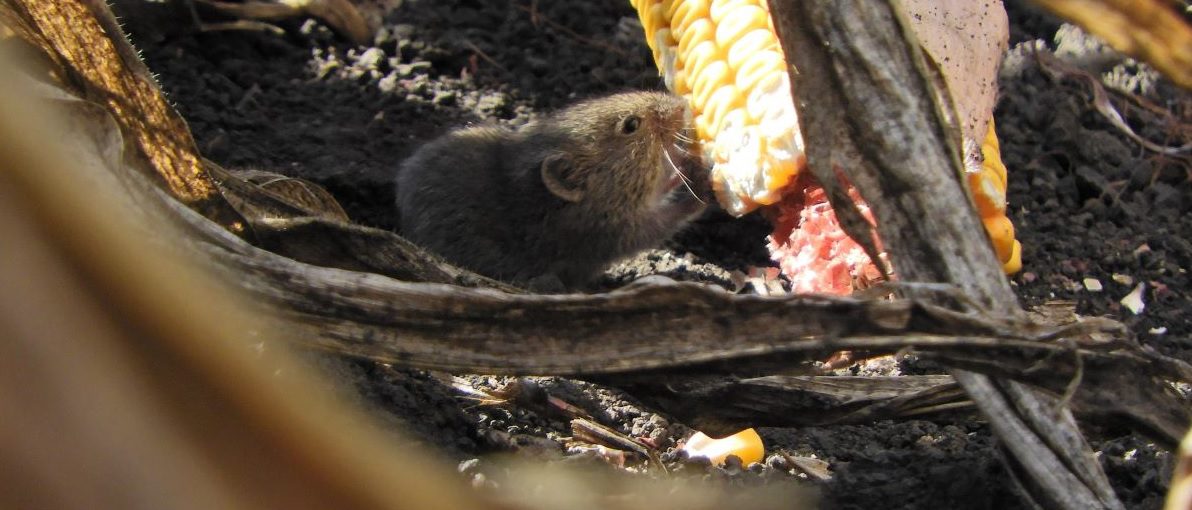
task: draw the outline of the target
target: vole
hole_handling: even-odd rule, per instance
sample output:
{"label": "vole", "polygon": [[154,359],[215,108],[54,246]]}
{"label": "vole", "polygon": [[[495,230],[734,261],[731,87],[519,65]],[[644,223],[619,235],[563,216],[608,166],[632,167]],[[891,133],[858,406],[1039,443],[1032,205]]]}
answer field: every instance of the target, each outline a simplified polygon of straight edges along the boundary
{"label": "vole", "polygon": [[703,210],[708,199],[707,170],[693,152],[689,112],[682,98],[662,92],[627,92],[581,102],[515,130],[494,126],[478,126],[459,129],[430,142],[401,164],[395,182],[401,234],[453,263],[494,278],[540,290],[571,290],[583,288],[615,261],[664,242]]}

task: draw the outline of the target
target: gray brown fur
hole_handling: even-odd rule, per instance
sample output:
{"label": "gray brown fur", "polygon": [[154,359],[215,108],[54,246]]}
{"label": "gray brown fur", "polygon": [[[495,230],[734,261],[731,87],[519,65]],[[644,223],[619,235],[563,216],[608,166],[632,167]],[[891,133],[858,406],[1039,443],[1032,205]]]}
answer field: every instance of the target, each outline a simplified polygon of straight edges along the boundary
{"label": "gray brown fur", "polygon": [[[691,187],[706,187],[707,175],[687,149],[689,116],[681,99],[668,93],[629,92],[580,103],[515,131],[493,126],[470,127],[454,131],[426,145],[402,164],[397,177],[397,201],[402,235],[456,264],[498,279],[539,287],[582,288],[615,261],[664,242],[703,209],[707,189],[694,190],[681,183],[673,189],[676,166],[691,182]],[[626,134],[631,117],[637,117],[637,128]]]}

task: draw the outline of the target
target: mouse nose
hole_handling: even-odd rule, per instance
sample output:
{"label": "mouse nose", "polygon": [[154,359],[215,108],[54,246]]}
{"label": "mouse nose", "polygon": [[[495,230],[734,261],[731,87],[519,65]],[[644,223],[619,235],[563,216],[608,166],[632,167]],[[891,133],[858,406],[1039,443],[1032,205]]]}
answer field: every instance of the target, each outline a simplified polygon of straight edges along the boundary
{"label": "mouse nose", "polygon": [[691,126],[693,121],[693,113],[688,102],[683,98],[675,95],[667,94],[667,98],[662,103],[659,109],[660,118],[664,119],[671,128],[677,130]]}
{"label": "mouse nose", "polygon": [[684,115],[689,115],[690,111],[689,103],[682,97],[674,95],[669,95],[667,103],[666,102],[668,112],[673,112],[677,111],[684,112],[688,112]]}

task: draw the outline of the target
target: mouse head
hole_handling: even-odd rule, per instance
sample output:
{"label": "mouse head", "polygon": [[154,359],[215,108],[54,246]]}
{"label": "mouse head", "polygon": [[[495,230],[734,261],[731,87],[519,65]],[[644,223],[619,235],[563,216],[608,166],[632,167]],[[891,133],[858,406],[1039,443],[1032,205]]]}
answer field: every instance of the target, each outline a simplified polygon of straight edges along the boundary
{"label": "mouse head", "polygon": [[689,111],[684,100],[671,94],[654,92],[628,92],[582,102],[557,113],[530,131],[559,136],[557,148],[545,156],[540,168],[543,185],[553,194],[566,202],[581,203],[596,211],[605,211],[612,215],[644,214],[692,202],[700,205],[702,198],[698,194],[706,188],[707,174],[693,148]]}

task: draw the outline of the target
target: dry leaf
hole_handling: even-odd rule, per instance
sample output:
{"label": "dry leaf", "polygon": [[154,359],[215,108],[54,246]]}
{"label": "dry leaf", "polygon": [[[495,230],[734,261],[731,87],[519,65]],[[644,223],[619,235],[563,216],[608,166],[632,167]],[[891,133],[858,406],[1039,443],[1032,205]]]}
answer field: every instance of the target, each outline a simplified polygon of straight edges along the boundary
{"label": "dry leaf", "polygon": [[904,0],[903,6],[922,47],[941,70],[959,117],[964,139],[980,141],[984,138],[997,99],[997,71],[1003,54],[1008,46],[1008,21],[1006,12],[1001,1],[977,2],[966,0]]}

